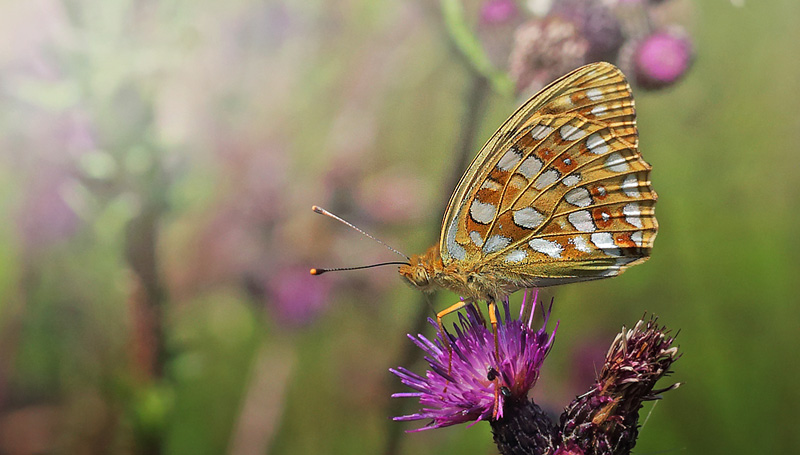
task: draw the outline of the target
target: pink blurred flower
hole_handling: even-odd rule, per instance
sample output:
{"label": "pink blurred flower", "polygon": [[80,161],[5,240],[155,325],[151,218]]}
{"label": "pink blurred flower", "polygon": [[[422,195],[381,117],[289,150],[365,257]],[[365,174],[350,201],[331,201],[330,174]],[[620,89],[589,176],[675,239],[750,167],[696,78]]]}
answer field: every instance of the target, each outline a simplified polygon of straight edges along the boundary
{"label": "pink blurred flower", "polygon": [[597,373],[603,365],[604,358],[607,351],[606,338],[598,336],[589,336],[580,341],[573,351],[570,360],[571,365],[570,372],[570,388],[569,392],[573,394],[580,390],[584,390],[595,381]]}
{"label": "pink blurred flower", "polygon": [[687,72],[691,64],[693,56],[692,46],[687,34],[676,29],[654,33],[638,43],[634,52],[633,61],[635,82],[640,86],[651,89],[658,89],[674,84]]}
{"label": "pink blurred flower", "polygon": [[517,15],[518,9],[515,1],[511,0],[486,0],[481,6],[479,15],[481,24],[495,24],[507,22]]}
{"label": "pink blurred flower", "polygon": [[365,208],[368,214],[380,221],[386,223],[402,223],[420,219],[427,211],[429,206],[423,190],[426,184],[423,180],[412,174],[393,169],[367,179],[359,189],[357,196],[359,200],[357,205]]}
{"label": "pink blurred flower", "polygon": [[30,251],[40,251],[70,238],[78,230],[79,218],[65,199],[68,180],[64,176],[39,175],[38,180],[32,183],[31,187],[25,195],[17,217],[17,223],[22,241],[26,249]]}
{"label": "pink blurred flower", "polygon": [[305,326],[313,322],[326,308],[328,303],[331,299],[329,294],[330,282],[310,275],[307,268],[291,267],[280,271],[268,279],[266,301],[268,311],[273,315],[278,324],[294,328]]}

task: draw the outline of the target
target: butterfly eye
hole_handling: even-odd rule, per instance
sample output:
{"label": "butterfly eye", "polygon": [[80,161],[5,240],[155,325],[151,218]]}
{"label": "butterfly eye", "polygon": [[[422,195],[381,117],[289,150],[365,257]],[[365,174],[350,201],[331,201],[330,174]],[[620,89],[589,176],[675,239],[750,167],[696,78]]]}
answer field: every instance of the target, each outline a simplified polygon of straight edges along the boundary
{"label": "butterfly eye", "polygon": [[401,276],[405,279],[412,285],[419,288],[427,288],[430,284],[430,279],[428,274],[426,270],[421,267],[413,267],[410,272],[406,272],[401,269]]}

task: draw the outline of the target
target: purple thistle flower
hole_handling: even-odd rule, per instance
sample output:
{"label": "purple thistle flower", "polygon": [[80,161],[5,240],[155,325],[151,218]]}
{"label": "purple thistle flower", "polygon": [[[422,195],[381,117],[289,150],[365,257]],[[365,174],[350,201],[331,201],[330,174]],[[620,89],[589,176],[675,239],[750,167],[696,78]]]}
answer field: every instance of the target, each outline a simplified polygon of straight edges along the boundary
{"label": "purple thistle flower", "polygon": [[[393,394],[393,397],[418,397],[422,408],[418,413],[393,418],[399,421],[430,419],[431,423],[417,431],[448,426],[461,423],[502,418],[504,401],[519,401],[526,400],[527,395],[538,379],[541,366],[553,344],[556,328],[549,334],[546,329],[550,309],[544,315],[544,325],[537,331],[532,327],[536,293],[527,306],[527,296],[523,298],[519,318],[511,318],[508,299],[503,302],[502,318],[498,309],[497,352],[492,328],[486,326],[484,318],[474,305],[468,305],[466,315],[459,314],[459,326],[455,324],[455,334],[439,333],[433,342],[422,335],[408,337],[425,352],[430,369],[424,378],[402,367],[389,370],[417,392]],[[431,324],[438,328],[436,322],[431,319]]]}

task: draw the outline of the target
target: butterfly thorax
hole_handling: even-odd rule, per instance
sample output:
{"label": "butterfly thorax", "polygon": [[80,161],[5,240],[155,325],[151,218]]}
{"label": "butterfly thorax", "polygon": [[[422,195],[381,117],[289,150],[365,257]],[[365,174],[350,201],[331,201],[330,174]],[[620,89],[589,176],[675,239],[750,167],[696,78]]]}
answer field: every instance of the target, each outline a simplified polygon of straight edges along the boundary
{"label": "butterfly thorax", "polygon": [[501,284],[502,280],[498,280],[493,274],[487,271],[479,264],[469,264],[462,261],[456,261],[447,265],[443,262],[438,245],[434,245],[421,255],[415,255],[410,258],[409,265],[400,266],[399,272],[406,281],[413,286],[425,292],[429,292],[441,288],[450,290],[462,296],[465,300],[476,301],[500,300],[508,294],[508,290],[504,289]]}

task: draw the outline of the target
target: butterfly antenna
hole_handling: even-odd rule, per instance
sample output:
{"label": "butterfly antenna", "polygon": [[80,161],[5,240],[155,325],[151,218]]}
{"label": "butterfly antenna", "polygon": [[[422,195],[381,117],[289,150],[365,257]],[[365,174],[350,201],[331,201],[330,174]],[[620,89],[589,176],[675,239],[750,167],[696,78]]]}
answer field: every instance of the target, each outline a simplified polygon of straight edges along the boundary
{"label": "butterfly antenna", "polygon": [[[386,248],[410,261],[410,258],[396,249],[390,246],[347,221],[332,213],[316,205],[312,206],[312,210],[316,213],[330,217],[346,225],[369,238],[386,247]],[[370,267],[372,266],[364,266],[360,267],[357,267],[345,269],[336,269],[339,270],[350,270]],[[312,275],[314,270],[322,270],[331,271],[335,269],[312,269]],[[390,261],[389,263],[380,264],[376,264],[373,266],[392,264]],[[399,263],[403,265],[408,263]]]}
{"label": "butterfly antenna", "polygon": [[379,263],[370,265],[351,267],[333,268],[326,269],[322,268],[314,268],[310,269],[311,275],[320,275],[327,272],[338,271],[344,271],[357,270],[371,268],[388,265],[408,265],[408,263],[399,261],[391,261],[387,262]]}

